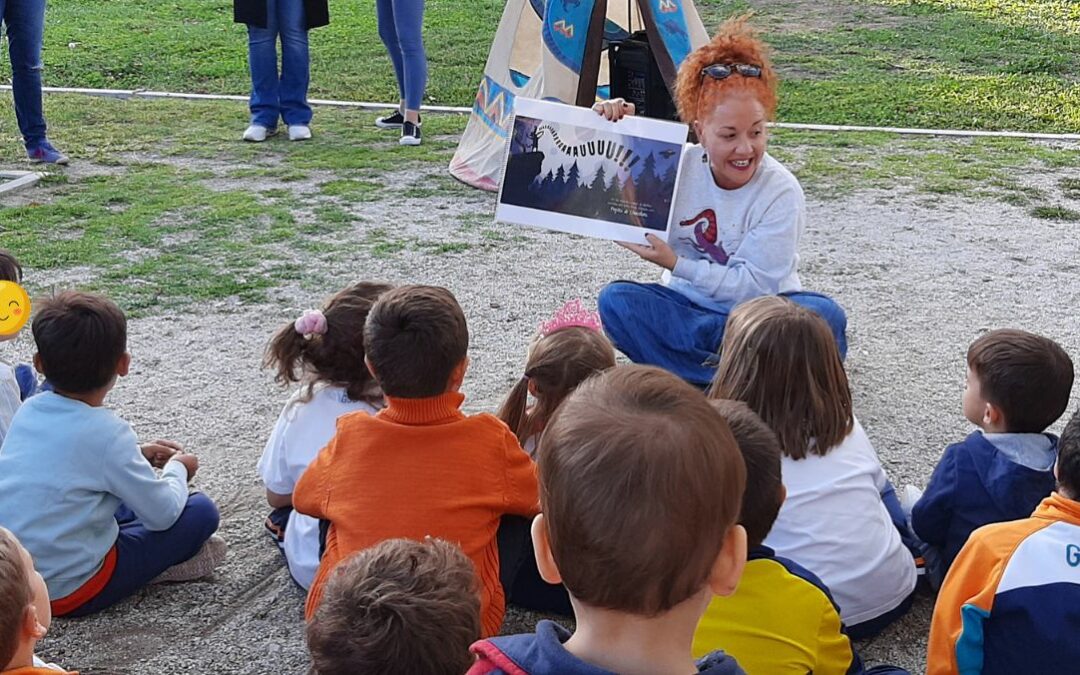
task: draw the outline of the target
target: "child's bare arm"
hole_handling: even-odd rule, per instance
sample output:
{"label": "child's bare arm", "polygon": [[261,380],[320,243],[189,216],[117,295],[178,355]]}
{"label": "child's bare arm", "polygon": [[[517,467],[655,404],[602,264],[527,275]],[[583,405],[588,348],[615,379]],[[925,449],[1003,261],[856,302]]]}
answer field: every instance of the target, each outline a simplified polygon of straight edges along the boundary
{"label": "child's bare arm", "polygon": [[292,499],[292,494],[280,494],[267,489],[266,494],[267,501],[271,508],[275,509],[289,507],[293,506]]}

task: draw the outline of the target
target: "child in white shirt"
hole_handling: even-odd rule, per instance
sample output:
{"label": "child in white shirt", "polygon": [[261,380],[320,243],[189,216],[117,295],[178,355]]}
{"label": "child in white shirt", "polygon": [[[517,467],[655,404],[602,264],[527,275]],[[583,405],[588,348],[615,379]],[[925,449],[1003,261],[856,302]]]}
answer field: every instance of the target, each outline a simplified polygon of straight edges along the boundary
{"label": "child in white shirt", "polygon": [[721,361],[709,396],[744,401],[776,432],[782,448],[782,477],[788,495],[765,544],[815,573],[830,588],[852,639],[869,638],[906,612],[917,580],[913,555],[904,545],[882,497],[891,487],[866,433],[852,413],[851,393],[834,337],[826,323],[814,313],[780,296],[765,296],[740,305],[731,314],[721,350]]}
{"label": "child in white shirt", "polygon": [[276,380],[284,384],[301,383],[302,387],[289,398],[264,449],[257,468],[266,486],[268,504],[275,509],[266,523],[282,547],[293,579],[305,589],[309,589],[319,564],[319,522],[315,519],[292,511],[292,492],[303,471],[334,436],[338,417],[352,413],[375,414],[383,405],[382,392],[366,367],[363,343],[363,328],[369,310],[379,296],[392,287],[385,284],[362,282],[348,287],[329,299],[322,310],[308,310],[299,318],[280,329],[267,348],[265,365],[276,368]]}

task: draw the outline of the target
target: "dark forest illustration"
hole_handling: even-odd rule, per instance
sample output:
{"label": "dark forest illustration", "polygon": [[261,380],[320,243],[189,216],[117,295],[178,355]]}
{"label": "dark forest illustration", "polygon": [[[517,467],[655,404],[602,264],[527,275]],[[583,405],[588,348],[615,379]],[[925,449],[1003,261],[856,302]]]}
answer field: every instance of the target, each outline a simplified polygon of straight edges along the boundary
{"label": "dark forest illustration", "polygon": [[510,151],[502,188],[500,203],[662,231],[666,229],[677,169],[680,145],[625,135],[602,133],[586,143],[568,144],[563,140],[559,124],[521,116],[515,119],[510,143]]}

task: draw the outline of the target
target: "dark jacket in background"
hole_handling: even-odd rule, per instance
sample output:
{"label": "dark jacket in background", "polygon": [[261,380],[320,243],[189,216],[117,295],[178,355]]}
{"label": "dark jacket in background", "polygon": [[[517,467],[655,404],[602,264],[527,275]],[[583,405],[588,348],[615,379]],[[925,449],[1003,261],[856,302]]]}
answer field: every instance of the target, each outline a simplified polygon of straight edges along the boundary
{"label": "dark jacket in background", "polygon": [[[267,0],[234,0],[234,21],[238,23],[250,24],[259,27],[267,27]],[[306,20],[306,28],[310,29],[328,25],[329,19],[328,0],[303,0]]]}

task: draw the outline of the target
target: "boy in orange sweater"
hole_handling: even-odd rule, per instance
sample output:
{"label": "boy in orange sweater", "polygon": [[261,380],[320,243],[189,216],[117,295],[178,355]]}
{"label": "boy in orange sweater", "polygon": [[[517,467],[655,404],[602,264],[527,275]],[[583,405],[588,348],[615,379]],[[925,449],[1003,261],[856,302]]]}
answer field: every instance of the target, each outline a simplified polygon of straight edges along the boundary
{"label": "boy in orange sweater", "polygon": [[505,600],[499,577],[499,558],[495,533],[504,514],[531,516],[538,512],[538,490],[534,464],[505,424],[490,414],[466,416],[459,409],[465,397],[458,392],[468,365],[468,331],[463,311],[447,289],[425,286],[405,286],[384,293],[369,312],[364,335],[368,366],[384,392],[388,406],[376,415],[350,414],[338,418],[336,435],[301,477],[292,496],[295,510],[329,522],[324,552],[308,597],[304,615],[310,620],[320,602],[324,584],[333,568],[347,555],[393,537],[423,540],[426,535],[457,543],[475,566],[480,587],[482,632],[486,636],[497,634],[503,619]]}

